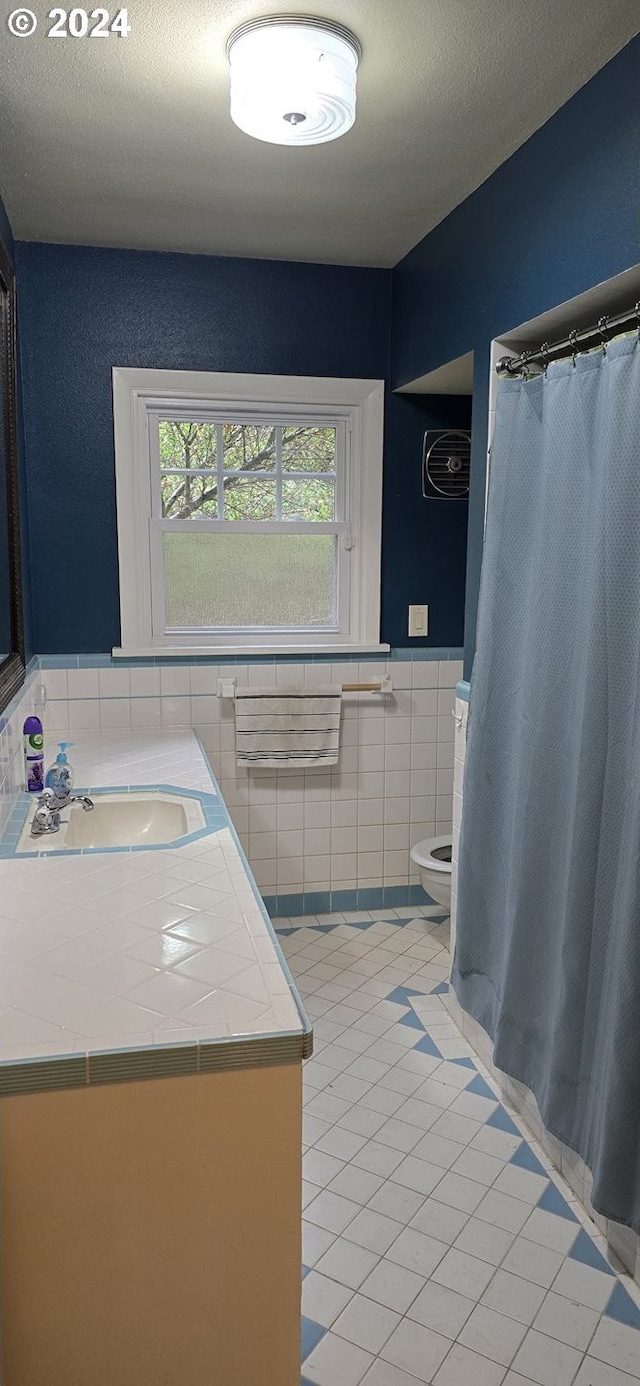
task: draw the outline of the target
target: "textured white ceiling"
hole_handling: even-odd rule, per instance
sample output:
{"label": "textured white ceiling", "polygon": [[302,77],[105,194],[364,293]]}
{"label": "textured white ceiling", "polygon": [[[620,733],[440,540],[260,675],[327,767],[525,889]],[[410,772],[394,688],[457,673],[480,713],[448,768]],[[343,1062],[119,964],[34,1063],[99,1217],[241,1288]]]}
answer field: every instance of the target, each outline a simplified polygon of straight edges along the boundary
{"label": "textured white ceiling", "polygon": [[[303,5],[281,0],[130,0],[131,35],[125,40],[48,39],[44,16],[32,38],[12,38],[4,28],[0,42],[0,186],[16,237],[25,239],[356,264],[391,266],[479,184],[634,35],[639,23],[637,0],[344,0],[321,0],[306,10],[350,25],[363,43],[356,126],[347,136],[324,146],[296,149],[267,145],[244,136],[229,120],[225,40],[236,24],[259,14],[299,12]],[[49,8],[29,0],[40,16]]]}

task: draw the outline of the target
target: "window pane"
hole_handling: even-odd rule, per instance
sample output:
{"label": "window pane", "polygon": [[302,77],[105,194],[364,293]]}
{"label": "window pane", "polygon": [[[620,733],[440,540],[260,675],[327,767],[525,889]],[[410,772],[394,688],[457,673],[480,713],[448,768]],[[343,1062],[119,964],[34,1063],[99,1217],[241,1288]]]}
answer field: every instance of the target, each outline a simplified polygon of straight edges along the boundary
{"label": "window pane", "polygon": [[276,426],[239,424],[223,424],[222,429],[224,444],[224,457],[223,466],[226,471],[275,471],[276,461]]}
{"label": "window pane", "polygon": [[163,535],[167,628],[241,627],[246,626],[275,627],[335,628],[337,624],[337,537],[331,534],[307,535],[168,532]]}
{"label": "window pane", "polygon": [[159,425],[159,449],[161,468],[216,468],[216,427],[213,423],[179,420],[160,420]]}
{"label": "window pane", "polygon": [[335,454],[336,430],[331,427],[287,425],[282,431],[282,471],[305,472],[336,472]]}
{"label": "window pane", "polygon": [[194,519],[217,518],[217,479],[215,474],[202,474],[184,471],[180,474],[161,475],[160,482],[163,517],[175,519]]}
{"label": "window pane", "polygon": [[283,480],[282,493],[282,510],[283,518],[305,521],[329,521],[335,518],[335,489],[333,481],[308,480],[310,481]]}
{"label": "window pane", "polygon": [[257,478],[240,476],[224,479],[224,520],[235,521],[272,520],[276,518],[276,481],[261,480]]}

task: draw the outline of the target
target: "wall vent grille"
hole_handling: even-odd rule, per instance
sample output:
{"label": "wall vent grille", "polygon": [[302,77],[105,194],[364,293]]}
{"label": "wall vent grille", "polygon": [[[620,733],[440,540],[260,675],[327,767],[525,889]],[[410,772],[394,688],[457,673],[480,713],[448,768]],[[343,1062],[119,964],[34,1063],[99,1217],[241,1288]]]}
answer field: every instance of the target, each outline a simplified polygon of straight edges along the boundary
{"label": "wall vent grille", "polygon": [[469,489],[471,435],[468,430],[440,430],[425,432],[423,446],[422,485],[423,496],[428,499],[462,500],[468,497]]}

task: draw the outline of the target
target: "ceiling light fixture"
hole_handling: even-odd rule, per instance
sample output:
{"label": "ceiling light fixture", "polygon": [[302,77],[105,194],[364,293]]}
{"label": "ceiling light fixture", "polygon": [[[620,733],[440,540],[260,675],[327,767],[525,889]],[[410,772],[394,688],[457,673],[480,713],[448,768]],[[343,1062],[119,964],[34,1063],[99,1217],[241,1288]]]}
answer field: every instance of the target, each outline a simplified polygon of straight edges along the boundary
{"label": "ceiling light fixture", "polygon": [[353,34],[342,25],[312,17],[289,15],[257,18],[238,27],[227,40],[227,52],[231,74],[231,116],[236,125],[247,134],[267,142],[290,145],[309,145],[331,141],[346,133],[355,122],[356,74],[361,52],[360,44]]}

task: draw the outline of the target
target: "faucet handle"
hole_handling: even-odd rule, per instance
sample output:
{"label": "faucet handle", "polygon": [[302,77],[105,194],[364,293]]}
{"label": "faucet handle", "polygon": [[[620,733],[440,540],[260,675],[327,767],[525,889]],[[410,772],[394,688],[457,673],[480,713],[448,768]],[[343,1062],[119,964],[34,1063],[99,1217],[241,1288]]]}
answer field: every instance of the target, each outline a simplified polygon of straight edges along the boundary
{"label": "faucet handle", "polygon": [[44,790],[39,802],[55,810],[63,809],[72,803],[72,797],[69,791],[60,792],[50,786]]}
{"label": "faucet handle", "polygon": [[41,806],[36,808],[31,826],[31,836],[34,837],[47,833],[55,831],[54,822],[54,817],[46,802],[41,802]]}

